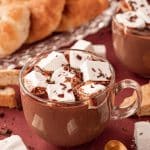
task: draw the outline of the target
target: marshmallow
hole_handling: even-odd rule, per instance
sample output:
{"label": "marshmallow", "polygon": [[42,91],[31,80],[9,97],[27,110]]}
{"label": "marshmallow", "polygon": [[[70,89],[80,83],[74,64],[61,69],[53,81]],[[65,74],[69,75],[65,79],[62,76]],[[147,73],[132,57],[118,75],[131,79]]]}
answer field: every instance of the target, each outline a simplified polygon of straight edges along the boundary
{"label": "marshmallow", "polygon": [[82,65],[80,69],[81,69],[81,71],[83,74],[83,80],[86,81],[107,81],[109,77],[110,78],[111,77],[111,73],[109,64],[106,62],[96,61],[86,60]]}
{"label": "marshmallow", "polygon": [[105,86],[100,84],[96,84],[92,82],[87,84],[86,84],[80,87],[81,91],[86,94],[90,94],[89,95],[99,92],[97,91],[101,91],[105,89]]}
{"label": "marshmallow", "polygon": [[[70,51],[70,58],[69,56],[70,60],[70,63],[71,67],[78,69],[79,69],[81,65],[86,59],[90,59],[91,57],[91,55],[83,52],[77,51]],[[93,47],[91,42],[84,40],[79,40],[70,48],[73,49],[74,49],[86,51],[93,51]]]}
{"label": "marshmallow", "polygon": [[106,56],[106,49],[105,45],[93,45],[93,50],[94,48],[93,52],[97,55],[105,58]]}
{"label": "marshmallow", "polygon": [[65,70],[65,67],[61,67],[57,69],[57,71],[56,69],[52,75],[51,80],[51,81],[55,81],[55,83],[62,83],[66,81],[66,78],[73,78],[75,76],[75,72],[67,70]]}
{"label": "marshmallow", "polygon": [[68,62],[64,55],[64,54],[54,51],[50,53],[47,57],[42,59],[41,61],[37,63],[37,66],[41,68],[42,70],[49,71],[54,71],[63,65],[68,64]]}
{"label": "marshmallow", "polygon": [[150,24],[150,6],[146,6],[148,7],[143,7],[138,9],[137,12],[140,17],[148,24]]}
{"label": "marshmallow", "polygon": [[85,60],[90,59],[91,59],[91,55],[80,51],[70,51],[70,55],[69,59],[70,61],[70,65],[71,67],[76,69],[80,69],[80,67]]}
{"label": "marshmallow", "polygon": [[49,99],[56,100],[60,102],[75,102],[75,97],[73,93],[71,83],[67,82],[68,83],[62,83],[50,84],[47,86],[47,90],[46,90],[48,94]]}
{"label": "marshmallow", "polygon": [[150,150],[150,122],[142,121],[138,122],[136,122],[135,125],[134,133],[135,141],[137,148],[137,150]]}
{"label": "marshmallow", "polygon": [[20,137],[21,136],[15,135],[13,135],[3,140],[0,140],[0,149],[3,150],[27,150],[27,148]]}
{"label": "marshmallow", "polygon": [[39,72],[32,70],[34,71],[32,71],[25,76],[24,79],[24,83],[26,88],[31,92],[34,88],[38,87],[42,87],[46,88],[48,84],[47,85],[46,79],[47,81],[47,77],[43,75]]}
{"label": "marshmallow", "polygon": [[81,50],[92,51],[93,50],[92,43],[88,41],[84,40],[79,40],[70,48],[73,49],[77,49]]}
{"label": "marshmallow", "polygon": [[125,26],[132,28],[144,28],[146,25],[144,20],[139,16],[137,12],[131,11],[126,12],[121,14],[117,14],[116,17],[116,19],[117,21]]}

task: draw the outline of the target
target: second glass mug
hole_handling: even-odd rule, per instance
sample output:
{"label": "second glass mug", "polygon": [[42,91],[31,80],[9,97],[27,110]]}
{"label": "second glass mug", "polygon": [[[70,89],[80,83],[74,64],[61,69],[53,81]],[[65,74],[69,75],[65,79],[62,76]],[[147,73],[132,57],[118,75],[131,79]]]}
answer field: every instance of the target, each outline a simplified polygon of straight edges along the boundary
{"label": "second glass mug", "polygon": [[[84,101],[78,101],[71,103],[60,102],[48,101],[38,97],[29,92],[25,87],[23,82],[23,78],[29,68],[33,66],[36,61],[40,59],[46,57],[44,56],[51,52],[45,52],[34,59],[29,61],[23,68],[21,71],[19,79],[20,85],[22,104],[25,117],[28,124],[31,128],[33,130],[41,137],[50,143],[61,146],[74,146],[86,143],[97,137],[103,130],[111,119],[122,119],[132,115],[137,111],[140,106],[141,102],[141,92],[139,84],[136,81],[128,79],[123,80],[118,83],[115,83],[115,72],[113,68],[110,63],[105,59],[98,56],[90,52],[83,52],[88,53],[97,60],[104,61],[108,62],[110,66],[110,68],[112,75],[110,83],[105,90],[99,93],[93,97],[97,104],[96,106],[90,106]],[[119,92],[125,88],[129,88],[134,89],[137,95],[136,101],[124,108],[120,108],[119,106],[115,106],[114,101],[115,103],[115,97]],[[63,52],[67,53],[71,51],[81,51],[79,50],[59,50],[57,51],[63,53]]]}

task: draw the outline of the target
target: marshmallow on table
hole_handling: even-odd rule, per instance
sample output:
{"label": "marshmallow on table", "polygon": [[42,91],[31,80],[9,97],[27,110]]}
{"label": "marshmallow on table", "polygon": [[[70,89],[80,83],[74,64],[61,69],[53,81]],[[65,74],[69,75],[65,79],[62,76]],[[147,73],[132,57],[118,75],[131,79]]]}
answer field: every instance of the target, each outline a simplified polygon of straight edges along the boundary
{"label": "marshmallow on table", "polygon": [[56,100],[60,102],[75,102],[75,97],[73,93],[71,83],[67,82],[66,83],[62,83],[50,84],[48,85],[46,90],[48,94],[49,99]]}
{"label": "marshmallow on table", "polygon": [[83,72],[83,80],[86,81],[107,81],[109,77],[110,79],[111,75],[111,72],[110,67],[108,62],[95,61],[87,60],[81,65],[81,69],[80,67],[82,74]]}
{"label": "marshmallow on table", "polygon": [[47,57],[40,60],[37,64],[37,66],[41,68],[42,70],[49,71],[54,71],[63,65],[68,64],[68,62],[64,55],[64,54],[54,51],[50,53]]}
{"label": "marshmallow on table", "polygon": [[92,82],[90,83],[84,84],[84,85],[80,87],[81,91],[86,94],[90,94],[89,95],[99,92],[97,91],[101,91],[105,89],[106,87],[105,86],[100,84],[96,84]]}
{"label": "marshmallow on table", "polygon": [[146,121],[148,122],[144,121],[139,121],[141,122],[136,122],[135,125],[134,133],[135,141],[137,148],[137,150],[150,150],[150,122]]}
{"label": "marshmallow on table", "polygon": [[51,81],[55,81],[55,83],[61,83],[65,82],[66,78],[73,78],[75,75],[75,73],[67,70],[65,70],[65,67],[61,67],[57,69],[57,71],[56,69],[52,75],[51,80]]}
{"label": "marshmallow on table", "polygon": [[27,148],[20,137],[21,136],[15,135],[13,135],[3,140],[0,140],[0,149],[3,150],[27,150]]}
{"label": "marshmallow on table", "polygon": [[106,57],[106,49],[105,45],[93,45],[93,51],[96,55],[104,57]]}
{"label": "marshmallow on table", "polygon": [[93,50],[92,43],[88,41],[84,40],[79,40],[70,48],[73,49],[77,49],[81,50],[92,51]]}
{"label": "marshmallow on table", "polygon": [[48,84],[47,84],[46,80],[47,82],[47,77],[43,75],[39,72],[32,70],[34,71],[32,71],[25,76],[24,79],[24,83],[26,88],[31,92],[34,88],[38,87],[42,87],[46,88]]}

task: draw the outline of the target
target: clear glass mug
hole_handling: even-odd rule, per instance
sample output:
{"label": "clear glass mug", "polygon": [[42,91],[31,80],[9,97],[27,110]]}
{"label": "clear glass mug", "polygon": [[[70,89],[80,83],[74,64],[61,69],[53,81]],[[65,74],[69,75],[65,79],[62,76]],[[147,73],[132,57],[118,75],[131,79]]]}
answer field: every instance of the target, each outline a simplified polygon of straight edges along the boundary
{"label": "clear glass mug", "polygon": [[[51,52],[46,52],[31,60],[25,65],[21,71],[19,79],[20,85],[21,96],[23,109],[26,120],[31,129],[35,131],[38,135],[50,143],[61,146],[74,146],[78,145],[83,144],[90,141],[100,135],[108,123],[112,119],[122,119],[132,115],[137,111],[141,103],[141,92],[139,84],[135,81],[128,79],[123,80],[119,83],[115,83],[115,72],[113,68],[110,63],[110,69],[112,73],[112,77],[110,83],[104,91],[97,94],[93,98],[98,104],[90,107],[87,101],[78,101],[71,103],[60,102],[48,101],[35,96],[29,92],[25,87],[23,82],[23,78],[26,73],[28,69],[32,68],[32,67],[36,61],[44,57]],[[125,88],[129,88],[134,89],[137,95],[137,98],[135,102],[124,108],[120,108],[119,106],[115,106],[114,101],[115,103],[115,97],[119,92]],[[89,52],[84,53],[90,53],[94,59],[104,61],[108,61],[94,54]],[[58,50],[58,52],[63,52],[67,53],[71,50]],[[81,51],[79,50],[72,50],[74,51]]]}
{"label": "clear glass mug", "polygon": [[146,31],[148,32],[148,35],[144,34],[144,30],[138,30],[137,29],[138,33],[134,33],[134,29],[129,29],[123,26],[122,24],[118,23],[115,17],[113,17],[112,24],[112,29],[113,45],[115,54],[119,61],[130,70],[130,71],[140,75],[141,76],[148,78],[150,78],[150,32]]}

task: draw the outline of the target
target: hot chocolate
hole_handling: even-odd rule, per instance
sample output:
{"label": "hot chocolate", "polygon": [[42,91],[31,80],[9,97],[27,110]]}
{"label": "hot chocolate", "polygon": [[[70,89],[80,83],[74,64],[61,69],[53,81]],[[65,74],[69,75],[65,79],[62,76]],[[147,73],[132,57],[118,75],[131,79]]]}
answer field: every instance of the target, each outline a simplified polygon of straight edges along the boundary
{"label": "hot chocolate", "polygon": [[[93,53],[82,50],[58,50],[60,51],[55,51],[44,54],[30,61],[22,70],[20,76],[20,80],[22,103],[25,117],[29,125],[36,133],[49,142],[63,146],[73,146],[85,143],[97,137],[103,130],[106,126],[110,118],[118,119],[119,118],[124,118],[134,113],[140,105],[140,96],[138,84],[133,80],[124,81],[114,85],[115,77],[114,70],[107,60],[93,54]],[[115,108],[113,104],[115,94],[121,89],[131,87],[131,83],[133,88],[137,91],[138,98],[135,104],[124,109]]]}
{"label": "hot chocolate", "polygon": [[113,43],[116,55],[120,61],[132,71],[146,77],[150,77],[150,6],[147,0],[125,0],[123,1],[122,1],[119,10],[118,8],[118,13],[114,16],[112,24],[113,36]]}
{"label": "hot chocolate", "polygon": [[[106,89],[106,88],[110,83],[112,74],[108,62],[101,60],[95,60],[93,56],[87,53],[79,51],[71,51],[66,54],[59,52],[53,51],[43,58],[35,63],[31,69],[24,75],[23,80],[25,88],[32,94],[37,97],[42,98],[44,97],[46,104],[40,103],[39,104],[31,97],[26,95],[22,95],[23,103],[24,110],[28,121],[32,123],[32,128],[38,132],[43,137],[49,141],[56,144],[63,145],[70,145],[70,146],[82,144],[83,143],[89,141],[95,137],[100,134],[109,118],[108,103],[105,103],[103,107],[99,112],[95,109],[91,110],[89,108],[97,105],[92,98],[100,92]],[[105,112],[106,116],[103,116],[103,119],[100,119],[102,110]],[[48,127],[49,129],[48,133],[44,132]],[[35,113],[35,110],[38,110],[39,114]],[[47,120],[46,124],[42,121]],[[58,128],[59,124],[63,127]],[[30,107],[30,113],[28,110]]]}

